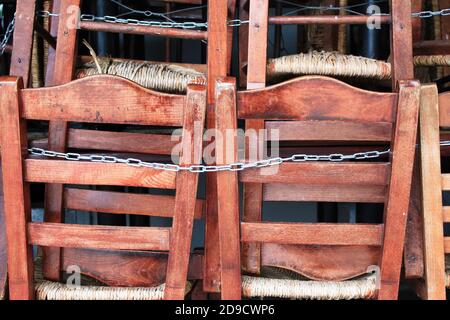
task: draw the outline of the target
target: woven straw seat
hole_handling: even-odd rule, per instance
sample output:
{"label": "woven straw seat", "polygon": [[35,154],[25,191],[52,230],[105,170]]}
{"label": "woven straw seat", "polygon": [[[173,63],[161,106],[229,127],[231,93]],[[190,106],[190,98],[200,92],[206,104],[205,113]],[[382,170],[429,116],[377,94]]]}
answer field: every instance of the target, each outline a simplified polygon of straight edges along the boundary
{"label": "woven straw seat", "polygon": [[286,56],[269,60],[267,66],[267,77],[274,78],[287,75],[297,76],[302,75],[321,75],[332,76],[355,77],[385,79],[391,79],[391,64],[386,62],[367,58],[349,55],[344,55],[337,52],[320,52],[314,51],[312,52]]}
{"label": "woven straw seat", "polygon": [[[42,262],[39,257],[35,262],[35,272],[36,286],[35,284],[36,298],[39,300],[162,300],[164,296],[165,283],[154,287],[114,287],[106,286],[94,279],[83,275],[81,277],[81,286],[68,285],[64,283],[48,281],[43,279],[42,274]],[[191,291],[192,286],[189,280],[186,284],[186,294]]]}
{"label": "woven straw seat", "polygon": [[169,93],[185,93],[189,83],[206,84],[206,79],[204,74],[193,69],[175,65],[159,64],[144,62],[130,60],[126,61],[119,61],[108,58],[99,58],[94,61],[84,64],[77,72],[77,78],[82,78],[88,76],[100,74],[107,74],[120,76],[129,79],[146,88]]}
{"label": "woven straw seat", "polygon": [[429,67],[446,66],[450,66],[450,55],[427,55],[425,56],[418,56],[414,57],[414,65],[417,67]]}
{"label": "woven straw seat", "polygon": [[377,285],[375,275],[369,275],[356,280],[342,281],[313,281],[256,277],[243,276],[242,281],[243,296],[250,298],[256,297],[265,298],[282,298],[293,299],[316,300],[342,300],[365,299],[370,299],[376,297]]}

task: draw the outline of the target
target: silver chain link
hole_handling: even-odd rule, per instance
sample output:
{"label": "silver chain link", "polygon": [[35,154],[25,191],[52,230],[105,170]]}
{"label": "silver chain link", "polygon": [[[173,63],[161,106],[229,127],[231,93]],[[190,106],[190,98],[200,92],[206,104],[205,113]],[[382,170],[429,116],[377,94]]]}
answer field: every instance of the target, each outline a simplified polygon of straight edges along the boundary
{"label": "silver chain link", "polygon": [[13,33],[15,25],[15,16],[10,23],[8,25],[0,43],[0,56],[3,55],[9,40]]}
{"label": "silver chain link", "polygon": [[85,155],[78,153],[68,153],[58,152],[37,148],[31,148],[27,151],[33,155],[52,158],[57,158],[74,161],[85,161],[105,163],[117,163],[124,164],[135,167],[140,167],[151,168],[159,170],[179,172],[177,171],[187,171],[195,173],[230,171],[236,172],[254,168],[261,168],[279,165],[288,162],[341,162],[351,160],[361,160],[374,159],[390,153],[390,150],[382,151],[374,151],[362,152],[349,155],[340,154],[318,155],[296,154],[292,156],[284,158],[279,157],[262,160],[248,163],[238,162],[227,165],[217,165],[213,166],[203,165],[182,166],[175,164],[168,164],[152,162],[147,162],[139,159],[131,158],[119,158],[114,156],[96,155]]}
{"label": "silver chain link", "polygon": [[425,11],[414,13],[411,15],[414,17],[422,18],[422,19],[435,17],[436,16],[446,16],[450,15],[450,8],[448,8],[438,11]]}

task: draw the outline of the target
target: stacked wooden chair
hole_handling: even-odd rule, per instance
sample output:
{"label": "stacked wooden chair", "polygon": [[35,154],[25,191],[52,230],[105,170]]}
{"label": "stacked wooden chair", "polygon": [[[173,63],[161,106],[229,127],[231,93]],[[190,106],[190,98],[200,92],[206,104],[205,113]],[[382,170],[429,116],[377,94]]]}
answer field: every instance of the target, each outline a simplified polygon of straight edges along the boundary
{"label": "stacked wooden chair", "polygon": [[[333,141],[344,141],[348,143],[375,141],[391,144],[391,154],[388,162],[357,163],[353,162],[334,163],[308,162],[305,154],[285,159],[277,158],[264,168],[247,168],[239,172],[220,172],[218,176],[220,248],[222,270],[222,299],[239,299],[243,295],[249,297],[272,297],[310,299],[361,299],[365,298],[396,299],[398,292],[415,146],[419,99],[419,84],[413,81],[399,82],[399,93],[379,93],[360,90],[330,78],[312,76],[292,80],[270,87],[236,93],[233,80],[218,81],[216,92],[217,101],[222,107],[217,114],[218,137],[225,136],[228,129],[236,129],[238,119],[246,120],[246,129],[268,129],[263,139],[252,143],[253,148],[264,148],[264,144],[271,140],[270,130],[278,130],[279,140],[299,143]],[[384,217],[381,224],[329,224],[277,223],[262,222],[262,205],[264,201],[328,201],[385,203]],[[237,139],[225,139],[217,143],[217,162],[238,169],[256,160],[248,158],[252,147],[248,146],[245,160],[237,159]],[[238,180],[244,183],[243,223],[239,219],[239,203]],[[264,277],[267,268],[291,272],[291,277],[280,276]],[[348,109],[348,101],[352,101],[355,109]],[[301,274],[312,281],[299,280]],[[376,276],[367,274],[379,268]],[[275,172],[273,165],[278,166]]]}
{"label": "stacked wooden chair", "polygon": [[[167,171],[136,165],[136,160],[128,159],[128,163],[97,163],[78,161],[36,159],[25,156],[27,151],[27,139],[26,120],[65,121],[146,125],[179,126],[183,128],[180,166],[194,165],[201,163],[201,152],[202,124],[205,116],[206,90],[203,86],[190,85],[186,96],[168,95],[146,90],[124,79],[111,76],[98,76],[76,81],[63,86],[39,89],[23,89],[19,78],[3,78],[1,84],[3,166],[4,170],[3,181],[5,188],[5,209],[8,244],[9,290],[11,299],[32,299],[35,295],[33,270],[32,246],[103,249],[116,250],[153,250],[169,252],[164,287],[132,289],[122,288],[93,288],[87,293],[78,287],[70,289],[55,285],[50,288],[45,282],[38,284],[37,293],[42,298],[63,297],[70,299],[118,298],[145,299],[155,298],[182,299],[185,295],[193,220],[195,215],[198,174],[185,171],[181,172]],[[143,209],[147,214],[173,216],[172,228],[89,226],[73,225],[51,222],[37,223],[31,221],[29,187],[31,182],[90,185],[118,185],[168,189],[176,189],[175,199],[134,195],[135,205],[154,202],[155,206],[163,202],[167,204],[167,211],[155,207]],[[118,194],[116,213],[128,210]],[[118,95],[110,96],[111,87]],[[96,94],[86,96],[86,89]],[[90,106],[89,110],[84,109],[86,105]]]}
{"label": "stacked wooden chair", "polygon": [[[131,34],[149,34],[167,37],[190,38],[201,40],[208,40],[208,61],[206,66],[193,66],[199,70],[206,71],[208,79],[215,79],[220,76],[225,76],[230,65],[231,50],[229,49],[231,28],[227,28],[227,22],[234,13],[234,1],[226,3],[209,3],[208,13],[210,22],[208,32],[165,28],[131,26],[102,22],[82,21],[79,26],[83,30],[117,32],[123,32]],[[51,248],[44,248],[43,273],[46,279],[57,281],[61,279],[61,271],[70,263],[80,265],[82,272],[110,285],[128,285],[135,280],[132,274],[136,271],[129,267],[128,273],[118,278],[111,273],[104,272],[104,266],[113,263],[130,265],[131,261],[137,261],[136,269],[150,266],[154,270],[163,270],[168,260],[154,254],[144,255],[128,254],[121,252],[110,254],[100,251],[79,249],[62,251],[55,247]],[[80,7],[80,1],[53,1],[52,12],[59,15],[51,16],[50,36],[58,40],[56,48],[50,48],[46,80],[48,86],[59,85],[69,82],[75,75],[77,31],[67,27],[66,23],[70,18],[68,8]],[[111,199],[118,195],[95,192],[91,190],[87,191],[63,192],[62,185],[49,184],[46,189],[46,199],[45,222],[62,222],[64,207],[82,210],[113,213],[117,211],[112,205]],[[91,147],[105,151],[102,143],[98,143],[98,132],[92,134],[85,130],[68,129],[66,121],[50,121],[49,142],[43,146],[56,150],[64,150],[68,148],[80,148]],[[35,2],[18,1],[22,12],[16,22],[18,34],[22,33],[13,46],[13,54],[20,58],[13,61],[23,61],[20,66],[14,67],[22,72],[12,72],[13,75],[22,76],[28,84],[28,74],[31,57],[31,45],[23,45],[18,41],[32,36],[35,11]],[[130,140],[105,131],[107,141],[118,137],[118,142],[111,145],[110,152],[135,152],[144,155],[151,149],[159,154],[168,155],[174,144],[163,136],[152,142],[147,140],[144,147],[132,146],[122,142]],[[214,174],[210,174],[207,183],[213,185],[207,195],[209,204],[207,216],[216,219],[215,192]],[[207,92],[209,108],[207,126],[214,127],[214,86],[210,85]],[[161,280],[165,272],[156,272],[138,280],[136,284],[152,285]],[[195,255],[193,263],[197,265],[193,277],[195,279],[202,278],[201,256]],[[218,292],[218,280],[205,281],[205,289]],[[137,212],[145,215],[150,208],[145,205],[140,209],[134,208]],[[196,217],[204,217],[202,205],[196,210]],[[217,262],[213,262],[204,268],[218,270]],[[213,234],[215,230],[206,231]],[[198,4],[198,0],[191,3]],[[166,2],[178,2],[175,0]]]}
{"label": "stacked wooden chair", "polygon": [[[418,238],[423,239],[424,271],[423,279],[415,281],[416,291],[421,298],[433,300],[446,299],[446,287],[450,287],[450,261],[446,257],[450,252],[450,237],[445,237],[443,225],[450,222],[448,207],[443,205],[443,192],[449,190],[448,174],[442,173],[441,168],[441,158],[448,156],[441,153],[441,138],[446,136],[445,131],[450,125],[449,119],[450,93],[443,93],[439,95],[435,84],[422,86],[421,93],[420,116],[420,138],[421,182],[422,191],[421,198],[422,220],[420,226],[424,229],[418,231]],[[423,237],[420,236],[423,231]]]}
{"label": "stacked wooden chair", "polygon": [[[248,48],[245,57],[240,53],[241,66],[244,60],[247,69],[246,88],[251,90],[256,89],[263,93],[268,81],[268,74],[270,63],[267,58],[268,32],[269,24],[344,24],[366,24],[368,17],[364,16],[275,16],[269,17],[269,0],[249,0],[239,4],[241,12],[248,9],[249,23],[248,30]],[[392,83],[392,91],[397,94],[399,80],[409,80],[414,78],[413,69],[411,24],[411,8],[409,2],[391,0],[391,14],[380,18],[381,24],[391,23],[391,67],[390,76]],[[244,222],[258,222],[261,218],[262,205],[265,194],[262,182],[249,182],[244,180]],[[273,119],[264,117],[258,118],[246,119],[246,130],[264,128],[264,120],[282,120],[275,114]],[[258,244],[250,244],[244,243],[244,262],[243,266],[245,271],[259,272],[259,267],[249,269],[245,255],[247,251],[254,252],[259,252]],[[394,289],[383,292],[380,297],[394,297]],[[218,243],[211,242],[217,247],[215,251],[210,250],[211,254],[224,253],[218,247]],[[324,152],[324,148],[320,148],[320,144],[315,148],[308,148],[317,153]],[[260,256],[256,253],[253,255],[256,266],[260,264]],[[404,224],[399,224],[400,235],[404,236]],[[394,269],[398,271],[401,262],[396,261]],[[207,224],[207,228],[216,228],[211,221]],[[346,145],[340,150],[355,150]],[[267,93],[267,97],[274,97],[279,96]],[[299,258],[294,253],[292,259]],[[360,151],[365,149],[360,147],[356,146]],[[395,254],[402,254],[402,249]],[[206,255],[205,259],[213,259]],[[397,275],[394,283],[398,283]],[[223,296],[230,297],[225,292]],[[317,94],[317,89],[312,90]],[[274,88],[272,92],[278,92]],[[239,96],[238,98],[238,111],[239,107]],[[238,119],[242,116],[238,113]],[[291,151],[296,149],[290,148]]]}

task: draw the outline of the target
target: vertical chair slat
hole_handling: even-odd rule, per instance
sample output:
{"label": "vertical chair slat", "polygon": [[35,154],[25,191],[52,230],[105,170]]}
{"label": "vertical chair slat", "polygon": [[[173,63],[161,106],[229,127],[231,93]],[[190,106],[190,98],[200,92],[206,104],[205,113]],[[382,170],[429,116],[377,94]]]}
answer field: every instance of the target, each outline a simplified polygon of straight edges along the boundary
{"label": "vertical chair slat", "polygon": [[34,298],[33,279],[34,269],[33,265],[32,248],[27,245],[27,236],[26,225],[31,219],[31,213],[29,193],[29,185],[23,179],[22,152],[26,152],[27,145],[26,134],[26,122],[20,119],[19,115],[20,111],[19,91],[22,87],[21,80],[9,78],[8,82],[4,81],[0,82],[0,100],[2,152],[3,181],[4,189],[4,200],[5,216],[8,250],[9,295],[11,299],[25,300]]}

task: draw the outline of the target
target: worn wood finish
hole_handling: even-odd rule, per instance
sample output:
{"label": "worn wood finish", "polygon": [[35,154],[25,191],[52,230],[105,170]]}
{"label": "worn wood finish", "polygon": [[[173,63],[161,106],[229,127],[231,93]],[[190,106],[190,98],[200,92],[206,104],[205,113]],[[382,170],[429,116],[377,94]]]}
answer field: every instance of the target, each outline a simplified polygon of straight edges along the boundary
{"label": "worn wood finish", "polygon": [[16,8],[15,25],[13,39],[13,48],[11,57],[10,74],[12,76],[23,77],[23,83],[28,87],[30,72],[34,29],[34,25],[36,6],[36,0],[22,0],[17,2]]}
{"label": "worn wood finish", "polygon": [[[72,162],[56,160],[45,160],[27,159],[25,162],[25,179],[29,182],[62,183],[69,181],[74,184],[89,185],[104,185],[131,186],[152,188],[175,189],[175,183],[176,173],[167,171],[158,170],[147,168],[141,168],[137,170],[133,167],[122,164],[112,164],[85,162]],[[97,173],[92,176],[92,172]]]}
{"label": "worn wood finish", "polygon": [[310,185],[288,184],[277,183],[275,184],[265,184],[263,188],[264,196],[264,201],[301,201],[308,202],[312,201],[329,202],[367,203],[384,203],[386,195],[387,186],[375,185],[318,185]]}
{"label": "worn wood finish", "polygon": [[444,222],[446,223],[450,223],[450,207],[446,206],[444,207],[443,208],[443,212]]}
{"label": "worn wood finish", "polygon": [[393,151],[391,176],[390,177],[388,196],[385,207],[385,228],[383,246],[383,250],[381,260],[381,285],[378,298],[392,300],[398,298],[399,284],[406,227],[407,216],[411,186],[412,169],[414,160],[416,138],[417,130],[420,90],[419,83],[412,81],[407,82],[400,82],[398,110],[392,149]]}
{"label": "worn wood finish", "polygon": [[427,85],[422,87],[421,92],[420,117],[420,148],[422,180],[422,199],[423,227],[425,268],[426,298],[433,300],[441,299],[445,300],[446,296],[445,291],[445,262],[443,240],[444,235],[442,221],[443,212],[442,201],[442,190],[439,188],[441,179],[440,150],[439,121],[439,108],[437,87],[434,85]]}
{"label": "worn wood finish", "polygon": [[[97,280],[109,286],[128,287],[150,287],[159,285],[165,282],[168,255],[167,252],[137,251],[113,250],[103,250],[72,248],[65,248],[62,253],[62,272],[72,265],[76,265],[80,267],[81,273]],[[189,280],[197,280],[202,278],[201,270],[203,255],[201,252],[194,252],[191,257],[188,276]]]}
{"label": "worn wood finish", "polygon": [[[228,37],[232,34],[228,32],[227,22],[228,12],[228,6],[233,0],[227,1],[208,1],[208,34],[207,63],[208,73],[207,114],[206,125],[209,130],[215,128],[215,113],[216,109],[215,96],[215,85],[217,79],[227,76],[228,72],[228,59],[231,48],[227,48],[229,41]],[[207,292],[220,292],[220,255],[218,225],[217,198],[217,175],[214,173],[208,173],[206,179],[206,190],[208,190],[206,197],[207,206],[205,237],[205,250],[203,289]]]}
{"label": "worn wood finish", "polygon": [[179,142],[172,139],[172,135],[145,134],[122,132],[97,131],[81,129],[69,129],[68,134],[68,147],[79,149],[100,150],[108,149],[108,151],[127,152],[148,154],[171,155],[174,148]]}
{"label": "worn wood finish", "polygon": [[[184,299],[186,281],[188,270],[193,223],[194,219],[196,202],[198,179],[198,174],[184,171],[177,173],[176,190],[176,196],[173,221],[172,226],[172,234],[170,242],[170,253],[168,261],[164,299],[179,300]],[[186,101],[183,120],[183,147],[180,159],[180,165],[187,166],[200,164],[202,160],[203,131],[205,120],[205,108],[207,99],[206,92],[201,85],[189,85],[187,90]]]}
{"label": "worn wood finish", "polygon": [[[371,92],[352,87],[340,81],[320,76],[308,76],[295,79],[263,89],[240,92],[238,96],[238,117],[245,119],[295,120],[328,120],[372,122],[388,122],[392,123],[395,112],[396,98],[395,94]],[[349,108],[349,101],[359,109]],[[297,98],[293,99],[294,91]]]}
{"label": "worn wood finish", "polygon": [[413,50],[413,45],[411,15],[411,1],[394,0],[390,0],[391,18],[392,16],[391,29],[391,52],[392,74],[392,88],[397,88],[399,80],[410,80],[414,79]]}
{"label": "worn wood finish", "polygon": [[[77,30],[73,24],[73,14],[78,12],[73,8],[80,8],[81,0],[59,0],[59,12],[60,14],[56,33],[58,41],[51,73],[48,78],[46,84],[48,86],[53,86],[65,84],[72,79],[74,69],[77,43],[76,38]],[[63,221],[63,185],[59,184],[49,184],[45,185],[44,218],[45,222],[59,223]],[[43,248],[42,263],[43,274],[44,278],[55,281],[59,281],[61,276],[60,272],[61,264],[61,253],[59,248]],[[66,151],[66,145],[67,131],[68,127],[66,122],[59,120],[49,122],[48,144],[48,148],[55,151],[62,152]]]}
{"label": "worn wood finish", "polygon": [[168,28],[153,27],[149,26],[144,26],[125,24],[112,24],[107,22],[89,21],[80,21],[80,28],[84,30],[102,32],[110,32],[126,34],[141,35],[148,35],[183,39],[206,40],[208,39],[208,32],[206,31],[184,29]]}
{"label": "worn wood finish", "polygon": [[322,281],[342,281],[354,278],[366,273],[368,266],[377,265],[380,254],[381,247],[377,246],[311,246],[264,243],[261,247],[261,265],[276,267],[292,270],[310,279]]}
{"label": "worn wood finish", "polygon": [[450,92],[446,92],[439,95],[439,108],[440,110],[439,115],[440,127],[445,128],[450,128]]}
{"label": "worn wood finish", "polygon": [[1,157],[3,172],[4,209],[6,226],[9,286],[9,297],[13,300],[31,299],[34,297],[33,280],[34,267],[31,247],[27,246],[26,223],[31,220],[31,211],[29,197],[29,185],[22,180],[23,168],[20,160],[22,151],[27,148],[26,129],[26,122],[20,119],[19,91],[22,86],[21,80],[10,77],[1,77],[0,82],[0,108],[2,157]]}
{"label": "worn wood finish", "polygon": [[[222,195],[226,194],[227,198],[220,196],[218,198],[218,209],[219,235],[221,258],[221,283],[227,283],[227,285],[222,287],[221,294],[221,298],[225,300],[236,300],[241,298],[241,269],[240,257],[239,224],[240,220],[239,205],[238,176],[236,172],[219,172],[217,175],[217,187],[218,195]],[[237,162],[237,137],[234,133],[237,128],[236,105],[236,94],[235,90],[236,86],[234,79],[219,79],[216,84],[216,104],[221,107],[216,109],[216,128],[217,132],[216,147],[216,164],[221,165]],[[233,130],[233,136],[229,137],[228,130]]]}
{"label": "worn wood finish", "polygon": [[[311,121],[291,121],[287,122],[273,121],[266,121],[267,136],[267,140],[292,141],[325,141],[380,142],[387,142],[391,140],[392,134],[392,123],[384,122],[363,122]],[[272,133],[276,134],[272,138]]]}
{"label": "worn wood finish", "polygon": [[450,237],[445,237],[444,240],[444,250],[446,254],[449,254],[450,252]]}
{"label": "worn wood finish", "polygon": [[[24,118],[36,120],[53,120],[81,122],[110,123],[170,126],[181,126],[182,122],[183,108],[185,96],[165,94],[143,88],[133,82],[123,78],[109,75],[100,76],[83,78],[61,86],[21,91],[21,97],[25,106],[22,112]],[[95,105],[95,109],[85,107]],[[33,107],[29,106],[31,101],[33,101]],[[107,86],[109,91],[102,90]],[[92,93],[86,96],[86,92]],[[116,93],[111,96],[111,92]]]}
{"label": "worn wood finish", "polygon": [[[3,204],[0,207],[0,296],[4,297],[6,293],[7,279],[7,249],[6,232],[6,228]],[[4,184],[0,183],[0,203],[2,204],[4,203],[3,190],[3,185]],[[1,164],[0,166],[0,175],[1,173]]]}
{"label": "worn wood finish", "polygon": [[[23,159],[22,150],[26,147],[25,112],[21,112],[22,103],[32,115],[40,106],[28,98],[20,99],[25,95],[18,92],[16,79],[8,78],[1,83],[10,88],[6,95],[1,91],[2,107],[2,120],[7,120],[9,124],[7,129],[10,134],[2,134],[4,150],[10,150],[14,158],[3,162],[6,167],[11,169],[11,174],[6,176],[5,185],[23,193],[7,199],[22,199],[25,206],[6,207],[7,215],[14,213],[17,218],[15,222],[13,235],[8,234],[9,241],[15,239],[15,245],[10,248],[16,260],[10,261],[12,268],[17,267],[17,273],[10,283],[15,294],[14,299],[25,299],[32,298],[33,290],[32,271],[28,274],[15,265],[20,261],[20,265],[32,270],[31,256],[17,256],[18,240],[24,241],[23,247],[31,252],[31,244],[52,248],[65,247],[122,250],[148,250],[169,251],[165,295],[169,299],[184,299],[184,292],[188,271],[193,220],[199,214],[198,203],[196,199],[198,174],[189,172],[178,173],[163,171],[150,173],[147,169],[114,164],[109,164],[56,160]],[[153,228],[69,225],[60,223],[30,223],[28,203],[29,197],[26,181],[73,184],[98,184],[171,188],[176,187],[175,202],[165,202],[169,209],[173,208],[173,228]],[[204,86],[198,85],[189,85],[187,95],[183,100],[185,104],[182,110],[183,128],[180,165],[200,164],[202,153],[202,136],[205,115],[206,93]],[[134,92],[136,86],[128,82],[123,93]],[[96,104],[93,104],[94,113],[88,122],[99,122],[95,117]],[[61,265],[55,273],[53,265],[50,271],[58,277]],[[71,102],[75,105],[83,100],[82,96]],[[26,229],[26,234],[19,232],[22,225]],[[141,120],[137,119],[129,124],[140,124]],[[104,117],[111,119],[107,111]],[[56,93],[59,87],[53,87]],[[144,98],[146,93],[140,92]],[[116,112],[112,108],[109,113]],[[60,261],[58,252],[57,261]]]}
{"label": "worn wood finish", "polygon": [[[66,188],[64,195],[64,208],[76,210],[117,214],[127,214],[151,216],[166,217],[174,217],[175,198],[172,196],[128,193],[105,191]],[[203,216],[204,206],[204,200],[197,200],[195,208],[195,218],[200,220]]]}
{"label": "worn wood finish", "polygon": [[241,224],[241,238],[243,242],[264,242],[284,244],[323,245],[344,245],[378,246],[382,245],[383,229],[383,225],[366,225],[344,224],[312,224],[290,223],[247,223],[245,222]]}
{"label": "worn wood finish", "polygon": [[286,163],[279,167],[275,175],[268,175],[264,172],[264,168],[247,170],[240,173],[240,180],[245,183],[247,182],[254,183],[277,183],[292,184],[315,185],[363,185],[382,186],[387,185],[390,168],[389,163],[343,163],[339,164],[321,163]]}
{"label": "worn wood finish", "polygon": [[27,236],[29,244],[41,246],[52,247],[79,248],[103,249],[120,250],[158,250],[165,251],[169,250],[170,228],[142,227],[123,227],[75,225],[65,224],[32,222],[34,223],[28,223]]}

